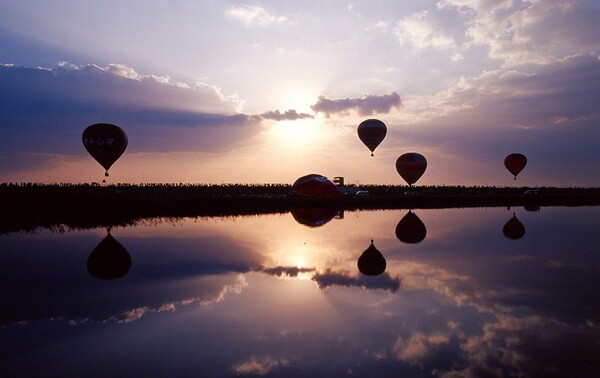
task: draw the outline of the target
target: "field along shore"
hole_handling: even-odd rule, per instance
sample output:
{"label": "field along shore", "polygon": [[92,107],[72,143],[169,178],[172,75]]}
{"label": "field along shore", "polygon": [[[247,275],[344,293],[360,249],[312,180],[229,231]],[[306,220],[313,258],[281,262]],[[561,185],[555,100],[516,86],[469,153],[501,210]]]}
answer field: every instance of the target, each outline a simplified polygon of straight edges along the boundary
{"label": "field along shore", "polygon": [[[161,218],[227,216],[237,216],[292,212],[297,209],[322,207],[348,211],[359,210],[458,208],[475,207],[523,207],[534,210],[544,206],[600,206],[600,188],[514,187],[446,186],[365,185],[344,187],[349,194],[338,199],[297,197],[292,195],[291,184],[225,184],[219,185],[197,184],[117,184],[104,186],[95,184],[0,184],[0,233],[27,232],[42,228],[58,230],[67,229],[81,229],[130,225],[144,219]],[[358,190],[363,195],[355,195]]]}

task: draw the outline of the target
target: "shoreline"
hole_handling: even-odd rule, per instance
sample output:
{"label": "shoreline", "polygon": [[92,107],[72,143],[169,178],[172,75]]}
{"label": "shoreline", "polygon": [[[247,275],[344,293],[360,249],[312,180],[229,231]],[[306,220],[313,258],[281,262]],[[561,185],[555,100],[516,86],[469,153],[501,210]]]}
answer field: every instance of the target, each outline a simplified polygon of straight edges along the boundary
{"label": "shoreline", "polygon": [[209,185],[172,185],[162,184],[134,185],[126,184],[102,186],[83,184],[46,185],[40,184],[0,184],[0,234],[19,232],[32,232],[41,228],[56,230],[67,229],[84,229],[131,225],[143,220],[154,218],[209,217],[228,216],[247,216],[265,214],[286,213],[305,208],[325,208],[348,211],[363,210],[440,209],[449,208],[496,207],[522,207],[536,211],[541,207],[554,206],[600,206],[600,188],[567,188],[541,187],[532,193],[528,187],[480,187],[446,186],[414,187],[386,185],[361,185],[359,190],[368,190],[369,196],[349,195],[334,199],[297,197],[291,195],[291,186],[283,184],[248,185],[244,184]]}

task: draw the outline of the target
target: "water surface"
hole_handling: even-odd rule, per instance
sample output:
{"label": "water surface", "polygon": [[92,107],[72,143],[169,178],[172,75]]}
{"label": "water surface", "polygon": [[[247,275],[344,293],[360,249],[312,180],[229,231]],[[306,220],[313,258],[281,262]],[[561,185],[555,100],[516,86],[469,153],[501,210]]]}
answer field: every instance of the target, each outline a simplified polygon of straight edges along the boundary
{"label": "water surface", "polygon": [[132,227],[82,231],[19,233],[0,236],[0,345],[3,354],[0,376],[83,376],[357,376],[600,376],[600,207],[543,207],[539,211],[499,208],[349,212],[307,210],[290,214],[220,218],[153,219]]}

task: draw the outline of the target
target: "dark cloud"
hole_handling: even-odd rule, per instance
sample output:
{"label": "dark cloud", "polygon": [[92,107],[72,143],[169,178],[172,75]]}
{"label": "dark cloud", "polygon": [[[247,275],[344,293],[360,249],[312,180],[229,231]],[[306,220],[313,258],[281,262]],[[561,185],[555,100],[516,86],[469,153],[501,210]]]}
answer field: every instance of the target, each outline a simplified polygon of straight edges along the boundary
{"label": "dark cloud", "polygon": [[368,289],[379,289],[389,291],[393,293],[399,290],[401,282],[398,277],[393,278],[387,273],[377,276],[367,276],[365,275],[353,276],[346,272],[334,272],[329,270],[322,273],[318,273],[314,275],[312,279],[316,282],[321,289],[325,289],[331,286],[360,287]]}
{"label": "dark cloud", "polygon": [[401,106],[401,97],[395,92],[384,95],[370,95],[360,98],[328,99],[324,96],[319,96],[318,101],[310,107],[316,112],[319,112],[328,115],[339,113],[345,113],[351,110],[355,110],[361,115],[371,115],[375,113],[389,113],[393,107],[398,108]]}
{"label": "dark cloud", "polygon": [[282,113],[278,110],[267,112],[260,115],[261,118],[268,119],[277,121],[290,120],[294,120],[310,118],[314,118],[314,116],[306,113],[298,113],[296,110],[290,109]]}
{"label": "dark cloud", "polygon": [[290,277],[297,277],[299,273],[304,273],[311,272],[315,270],[314,268],[309,268],[287,267],[283,267],[279,267],[265,268],[261,271],[267,274],[279,277],[287,276]]}
{"label": "dark cloud", "polygon": [[229,148],[236,143],[254,134],[253,126],[260,122],[261,117],[236,113],[238,98],[225,96],[216,88],[206,84],[198,83],[193,86],[173,82],[167,77],[139,74],[129,67],[114,64],[103,67],[94,65],[76,66],[64,62],[53,68],[37,68],[0,64],[0,149],[8,153],[25,152],[67,154],[85,154],[78,142],[82,131],[89,124],[100,122],[109,122],[117,124],[124,128],[132,141],[130,150],[160,152],[183,151],[217,151]]}

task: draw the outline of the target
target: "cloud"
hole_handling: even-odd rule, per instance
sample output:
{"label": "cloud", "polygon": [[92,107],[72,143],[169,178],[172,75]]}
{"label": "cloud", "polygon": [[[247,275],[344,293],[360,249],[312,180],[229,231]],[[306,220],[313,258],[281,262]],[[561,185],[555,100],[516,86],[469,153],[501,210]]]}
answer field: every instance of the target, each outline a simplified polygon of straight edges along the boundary
{"label": "cloud", "polygon": [[280,267],[265,268],[261,271],[267,274],[279,277],[287,276],[290,277],[297,277],[299,273],[303,273],[312,272],[316,269],[312,268],[285,267],[279,266]]}
{"label": "cloud", "polygon": [[438,3],[438,8],[458,9],[466,21],[467,27],[465,33],[474,44],[489,47],[489,57],[501,60],[506,68],[529,63],[538,64],[549,64],[573,54],[599,52],[600,45],[600,8],[591,2],[579,0],[551,1],[530,1],[524,0],[506,1],[443,0]]}
{"label": "cloud", "polygon": [[444,31],[430,19],[428,11],[424,11],[408,16],[397,22],[394,28],[394,33],[400,44],[410,44],[420,49],[430,48],[445,49],[456,47],[456,43],[454,39],[445,35]]}
{"label": "cloud", "polygon": [[[100,122],[116,123],[125,129],[132,141],[129,150],[134,152],[147,151],[214,151],[226,149],[255,134],[255,127],[262,117],[242,114],[238,112],[243,102],[235,95],[225,95],[215,86],[198,82],[192,85],[172,81],[169,77],[149,74],[142,74],[125,65],[113,64],[102,67],[95,65],[77,65],[61,62],[55,68],[28,67],[0,64],[0,147],[6,153],[28,152],[40,153],[85,154],[84,150],[75,142],[85,127],[90,124]],[[290,116],[294,113],[283,113]]]}
{"label": "cloud", "polygon": [[254,356],[247,360],[237,364],[233,366],[233,370],[239,375],[266,375],[275,368],[282,366],[287,366],[291,363],[286,359],[274,359],[269,356],[258,359]]}
{"label": "cloud", "polygon": [[420,331],[416,331],[408,340],[404,340],[401,336],[397,339],[392,349],[396,357],[400,360],[402,360],[414,365],[420,365],[426,357],[433,353],[442,346],[449,343],[450,339],[448,336],[441,334],[426,335]]}
{"label": "cloud", "polygon": [[311,106],[311,110],[329,115],[339,113],[346,113],[352,110],[356,110],[361,115],[371,115],[375,113],[389,113],[393,107],[398,108],[401,106],[401,97],[395,92],[391,92],[390,94],[382,95],[366,95],[365,97],[359,98],[329,99],[324,96],[319,96],[318,100],[315,104]]}
{"label": "cloud", "polygon": [[40,106],[45,110],[51,110],[60,103],[65,103],[63,110],[69,105],[76,111],[85,105],[107,110],[126,108],[137,109],[173,110],[202,113],[215,113],[230,114],[238,112],[243,102],[235,95],[225,95],[216,87],[199,81],[191,85],[179,82],[174,82],[167,76],[138,73],[132,68],[119,64],[110,64],[104,67],[91,64],[85,65],[74,65],[61,61],[55,68],[28,67],[0,64],[0,87],[5,89],[0,92],[1,98],[22,111],[36,111],[36,106]]}
{"label": "cloud", "polygon": [[268,119],[277,121],[292,120],[304,119],[309,118],[314,118],[314,116],[309,114],[303,113],[298,113],[296,110],[290,109],[282,113],[278,110],[266,112],[260,115],[263,119]]}
{"label": "cloud", "polygon": [[[542,182],[548,185],[597,185],[599,181],[592,179],[600,175],[596,141],[600,136],[600,128],[597,127],[600,116],[596,98],[600,98],[600,60],[595,55],[577,55],[540,67],[533,72],[514,69],[500,69],[486,72],[477,77],[463,78],[450,88],[430,98],[425,106],[418,105],[415,98],[406,101],[405,116],[414,118],[411,122],[420,127],[404,130],[402,137],[404,142],[425,146],[443,155],[447,161],[459,159],[470,165],[496,161],[506,155],[507,151],[521,151],[531,158],[528,170],[532,182]],[[462,167],[453,172],[447,169],[441,174],[448,176],[446,180],[466,175]],[[501,167],[494,163],[498,170],[489,172],[489,176],[483,179],[489,183],[497,182]],[[389,138],[394,139],[400,137],[392,130]]]}
{"label": "cloud", "polygon": [[264,7],[249,5],[232,5],[227,11],[227,15],[244,22],[248,26],[254,25],[263,26],[275,23],[287,22],[289,20],[284,16],[278,16],[268,12]]}
{"label": "cloud", "polygon": [[[500,369],[518,371],[525,376],[583,376],[597,366],[596,362],[600,356],[600,348],[597,343],[597,334],[596,330],[583,327],[575,327],[562,323],[534,316],[520,318],[511,316],[499,316],[496,322],[487,323],[483,327],[481,335],[466,336],[460,348],[468,354],[469,366],[458,373],[463,376],[473,376],[482,371],[501,373]],[[571,345],[570,349],[564,346]]]}
{"label": "cloud", "polygon": [[393,278],[387,273],[374,277],[362,275],[358,276],[352,276],[347,272],[341,272],[339,273],[328,270],[323,273],[318,273],[313,276],[312,280],[316,282],[320,289],[325,289],[332,286],[359,287],[370,289],[379,289],[389,291],[393,293],[399,290],[401,282],[398,277]]}

